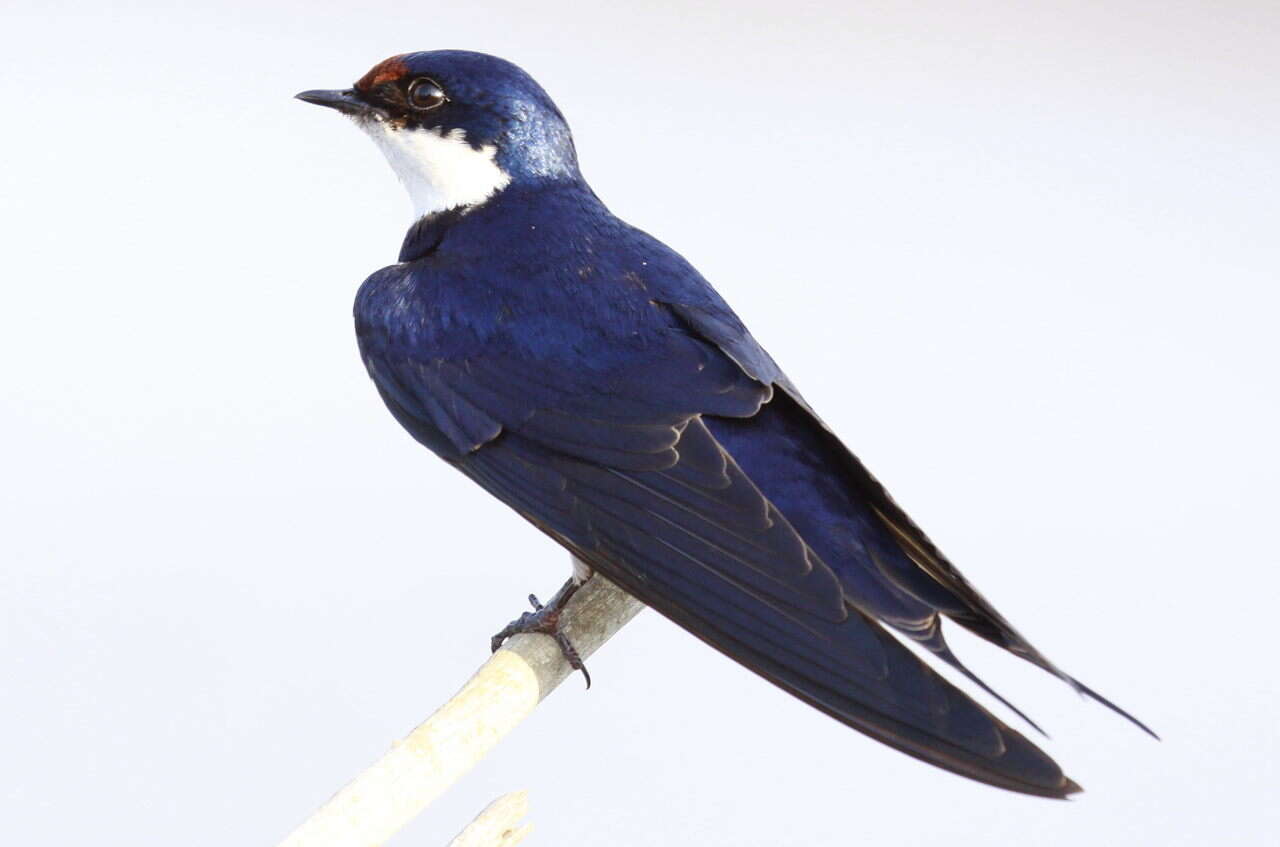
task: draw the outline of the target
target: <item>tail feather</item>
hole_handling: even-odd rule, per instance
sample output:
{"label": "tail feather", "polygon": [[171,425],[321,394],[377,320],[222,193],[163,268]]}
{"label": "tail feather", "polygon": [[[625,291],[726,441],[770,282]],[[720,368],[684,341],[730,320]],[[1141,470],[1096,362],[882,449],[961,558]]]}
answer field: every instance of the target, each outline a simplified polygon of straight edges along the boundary
{"label": "tail feather", "polygon": [[1161,737],[1142,721],[1093,689],[1059,668],[1049,660],[1001,618],[979,617],[967,614],[957,615],[947,615],[978,636],[1060,679],[1083,697],[1090,699],[1113,712],[1156,740]]}
{"label": "tail feather", "polygon": [[895,625],[894,628],[922,646],[961,674],[971,682],[1010,710],[1046,739],[1050,736],[1042,727],[1022,710],[990,686],[966,666],[952,651],[943,634],[939,617],[936,613],[921,627]]}

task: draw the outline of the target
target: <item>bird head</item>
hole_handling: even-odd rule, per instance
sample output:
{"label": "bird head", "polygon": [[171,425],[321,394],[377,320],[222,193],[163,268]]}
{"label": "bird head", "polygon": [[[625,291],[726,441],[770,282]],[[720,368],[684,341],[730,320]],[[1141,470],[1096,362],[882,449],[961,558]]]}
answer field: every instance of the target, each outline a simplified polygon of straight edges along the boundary
{"label": "bird head", "polygon": [[511,185],[579,179],[575,150],[567,123],[547,94],[529,75],[510,62],[483,53],[443,50],[397,55],[375,65],[350,88],[342,90],[309,90],[296,95],[300,100],[332,108],[350,117],[375,140],[410,195],[418,219],[449,209],[478,205]]}

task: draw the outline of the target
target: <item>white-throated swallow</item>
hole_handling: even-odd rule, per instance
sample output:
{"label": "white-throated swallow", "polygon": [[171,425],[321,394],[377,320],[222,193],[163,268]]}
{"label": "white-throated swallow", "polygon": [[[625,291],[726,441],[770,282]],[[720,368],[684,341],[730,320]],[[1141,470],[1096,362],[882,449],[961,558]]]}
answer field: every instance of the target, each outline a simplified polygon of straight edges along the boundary
{"label": "white-throated swallow", "polygon": [[[581,565],[594,569],[715,648],[836,719],[912,756],[994,786],[1060,798],[1079,790],[1050,757],[938,674],[894,636],[905,636],[984,687],[954,656],[943,637],[942,619],[949,619],[1125,714],[1047,660],[974,589],[823,422],[714,289],[678,253],[612,215],[582,178],[567,121],[538,83],[508,61],[469,51],[434,51],[395,56],[375,66],[349,90],[303,92],[298,98],[346,113],[375,140],[410,194],[416,211],[397,263],[376,272],[361,285],[354,312],[361,356],[386,406],[411,435],[569,550]],[[555,635],[555,616],[575,581],[555,601],[523,624]]]}

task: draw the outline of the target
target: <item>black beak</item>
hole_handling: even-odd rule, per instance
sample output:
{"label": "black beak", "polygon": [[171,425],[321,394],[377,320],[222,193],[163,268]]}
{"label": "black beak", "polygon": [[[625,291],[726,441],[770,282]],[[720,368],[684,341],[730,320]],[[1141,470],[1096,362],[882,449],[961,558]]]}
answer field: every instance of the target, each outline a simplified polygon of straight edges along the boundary
{"label": "black beak", "polygon": [[386,116],[384,111],[365,102],[353,88],[345,90],[309,90],[296,94],[294,98],[310,103],[334,109],[344,114],[357,117]]}

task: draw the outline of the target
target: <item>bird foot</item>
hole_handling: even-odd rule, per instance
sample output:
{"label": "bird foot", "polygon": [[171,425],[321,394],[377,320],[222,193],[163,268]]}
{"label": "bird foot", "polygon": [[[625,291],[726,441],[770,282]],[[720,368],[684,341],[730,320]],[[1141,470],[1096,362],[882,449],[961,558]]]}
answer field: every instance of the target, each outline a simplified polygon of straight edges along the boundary
{"label": "bird foot", "polygon": [[588,690],[591,685],[591,678],[579,654],[567,637],[559,628],[560,617],[569,600],[582,584],[572,577],[557,593],[547,605],[541,604],[536,596],[531,594],[528,598],[535,611],[524,613],[491,638],[491,651],[496,652],[508,638],[521,633],[541,633],[554,638],[569,666],[583,674]]}

